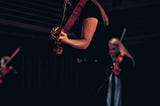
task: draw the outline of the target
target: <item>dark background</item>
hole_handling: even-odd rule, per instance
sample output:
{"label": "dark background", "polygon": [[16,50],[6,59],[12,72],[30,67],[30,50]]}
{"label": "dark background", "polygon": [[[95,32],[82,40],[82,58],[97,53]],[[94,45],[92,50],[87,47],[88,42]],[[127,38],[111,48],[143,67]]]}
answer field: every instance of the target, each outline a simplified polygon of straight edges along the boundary
{"label": "dark background", "polygon": [[[4,83],[0,85],[2,89],[1,97],[8,101],[7,97],[8,98],[16,98],[14,102],[12,103],[18,103],[21,99],[26,101],[30,98],[29,100],[38,102],[42,103],[39,100],[34,98],[44,94],[43,99],[47,99],[47,102],[52,102],[52,96],[59,98],[59,93],[64,92],[60,90],[70,85],[76,84],[75,77],[75,71],[71,69],[75,66],[69,62],[70,60],[67,61],[65,56],[58,56],[53,55],[53,42],[50,37],[50,31],[52,27],[58,25],[62,7],[62,0],[31,0],[33,1],[25,0],[1,0],[0,3],[0,56],[11,55],[19,46],[20,51],[15,57],[9,64],[14,66],[18,74],[13,73],[9,73],[4,79]],[[139,106],[140,105],[151,105],[153,106],[158,103],[158,98],[155,97],[159,92],[158,84],[159,76],[158,72],[159,70],[159,53],[160,31],[159,25],[160,23],[160,15],[159,17],[160,9],[160,2],[156,0],[99,0],[102,4],[108,14],[110,22],[106,36],[114,37],[118,37],[120,38],[124,28],[128,29],[127,30],[124,37],[123,42],[134,57],[136,62],[135,73],[133,76],[133,86],[132,98],[134,101],[133,105]],[[16,97],[18,93],[19,98]],[[69,68],[71,70],[65,70]]]}

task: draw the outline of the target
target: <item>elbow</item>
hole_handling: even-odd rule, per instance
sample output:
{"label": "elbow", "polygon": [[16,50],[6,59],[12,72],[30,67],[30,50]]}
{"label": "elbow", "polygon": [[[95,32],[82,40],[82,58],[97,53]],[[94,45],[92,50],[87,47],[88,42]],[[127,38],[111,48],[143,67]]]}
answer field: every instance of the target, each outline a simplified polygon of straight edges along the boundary
{"label": "elbow", "polygon": [[86,50],[89,46],[89,44],[85,44],[87,43],[79,45],[75,45],[73,46],[72,44],[72,47],[79,49]]}
{"label": "elbow", "polygon": [[88,49],[89,46],[91,42],[92,38],[90,39],[84,39],[84,43],[81,49],[85,50]]}
{"label": "elbow", "polygon": [[90,45],[91,39],[88,39],[82,38],[80,42],[82,43],[77,44],[76,47],[77,48],[85,50],[88,49],[89,45]]}
{"label": "elbow", "polygon": [[81,49],[85,50],[89,47],[87,46],[82,47]]}
{"label": "elbow", "polygon": [[89,43],[85,43],[87,44],[83,45],[81,49],[85,50],[89,47]]}

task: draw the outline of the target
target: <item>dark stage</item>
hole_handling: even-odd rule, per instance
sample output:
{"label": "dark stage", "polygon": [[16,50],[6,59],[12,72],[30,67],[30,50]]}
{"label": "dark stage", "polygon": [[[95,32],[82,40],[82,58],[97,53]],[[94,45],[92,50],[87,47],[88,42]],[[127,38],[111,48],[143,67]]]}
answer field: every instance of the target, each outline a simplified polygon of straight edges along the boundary
{"label": "dark stage", "polygon": [[[8,55],[9,56],[18,48],[20,48],[20,52],[15,56],[9,64],[14,67],[17,72],[17,74],[13,72],[8,73],[4,78],[4,83],[0,85],[1,92],[0,95],[2,101],[6,104],[11,103],[15,105],[31,105],[33,102],[39,105],[40,104],[57,106],[61,106],[68,103],[75,104],[76,100],[76,91],[74,91],[74,87],[76,87],[78,74],[75,69],[76,68],[74,64],[72,64],[72,51],[68,54],[58,56],[54,54],[53,50],[54,46],[53,41],[50,36],[50,31],[52,27],[57,25],[59,20],[61,9],[61,1],[57,0],[54,1],[50,0],[35,0],[31,1],[25,0],[17,0],[9,1],[1,0],[0,3],[0,57]],[[158,100],[157,96],[159,92],[158,82],[159,80],[158,68],[159,64],[159,58],[160,32],[159,28],[160,20],[159,12],[160,8],[160,2],[157,0],[134,0],[136,1],[128,0],[130,1],[122,0],[115,0],[111,1],[107,0],[100,0],[108,13],[110,21],[110,25],[106,34],[106,36],[113,37],[120,37],[124,28],[128,29],[127,30],[124,37],[123,42],[134,57],[136,62],[135,71],[133,75],[132,84],[130,85],[133,89],[128,96],[132,98],[133,106],[157,106]]]}

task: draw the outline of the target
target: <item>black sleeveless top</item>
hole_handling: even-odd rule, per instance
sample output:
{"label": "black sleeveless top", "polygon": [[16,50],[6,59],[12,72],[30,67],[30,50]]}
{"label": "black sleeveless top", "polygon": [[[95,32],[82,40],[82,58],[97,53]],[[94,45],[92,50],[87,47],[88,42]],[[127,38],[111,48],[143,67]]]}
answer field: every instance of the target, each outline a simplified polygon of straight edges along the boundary
{"label": "black sleeveless top", "polygon": [[[77,49],[70,47],[66,45],[69,50],[67,50],[71,55],[79,57],[95,57],[104,58],[104,56],[106,56],[108,48],[108,46],[107,41],[108,41],[106,33],[107,29],[103,22],[103,20],[100,12],[96,5],[94,4],[89,0],[86,4],[81,13],[79,17],[76,21],[72,28],[71,27],[70,33],[74,33],[78,40],[79,38],[80,40],[81,34],[82,23],[84,20],[85,19],[89,17],[93,17],[98,19],[98,23],[97,28],[94,35],[92,40],[89,46],[86,50]],[[72,11],[75,7],[76,6],[72,6],[70,9],[70,11],[68,11],[69,15],[73,12],[69,12]]]}

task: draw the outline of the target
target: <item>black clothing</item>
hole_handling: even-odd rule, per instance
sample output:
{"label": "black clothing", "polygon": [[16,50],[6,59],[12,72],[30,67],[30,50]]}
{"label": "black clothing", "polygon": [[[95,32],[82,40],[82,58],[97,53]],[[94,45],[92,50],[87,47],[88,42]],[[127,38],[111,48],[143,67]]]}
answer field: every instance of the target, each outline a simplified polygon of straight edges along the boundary
{"label": "black clothing", "polygon": [[[102,101],[102,96],[98,94],[98,89],[102,83],[105,77],[105,72],[107,60],[107,49],[108,51],[107,42],[108,38],[107,40],[106,30],[107,30],[106,26],[104,26],[103,20],[100,12],[96,5],[94,4],[89,0],[83,9],[79,17],[72,28],[71,27],[70,33],[74,33],[77,37],[77,39],[81,39],[81,34],[82,24],[85,18],[92,17],[98,19],[98,25],[92,40],[89,46],[86,50],[77,49],[69,46],[69,45],[64,44],[64,51],[62,55],[66,60],[69,63],[73,64],[73,69],[66,70],[66,71],[73,70],[72,73],[75,77],[76,78],[70,81],[72,82],[66,82],[69,84],[66,84],[65,89],[66,92],[69,92],[69,98],[75,100],[73,101],[77,103],[73,105],[80,106],[102,106],[101,104],[105,105],[105,99],[103,102],[99,101],[98,103],[98,99]],[[77,58],[79,58],[82,60],[86,59],[85,61],[77,62]],[[71,96],[71,94],[73,94],[73,98]],[[74,92],[76,93],[74,95],[73,91]]]}
{"label": "black clothing", "polygon": [[[112,85],[111,83],[112,87],[111,89],[112,91],[112,97],[111,95],[112,99],[111,101],[112,105],[111,103],[112,106],[114,104],[113,100],[117,97],[114,97],[115,84],[114,77],[117,76],[120,81],[121,85],[120,83],[121,87],[120,88],[122,96],[120,97],[121,99],[119,100],[123,100],[121,102],[122,106],[132,106],[132,102],[133,102],[131,99],[132,91],[132,87],[134,87],[133,84],[134,68],[134,65],[131,59],[126,56],[123,56],[123,60],[122,61],[118,66],[120,69],[121,70],[119,75],[115,75],[114,73],[113,75],[112,69],[114,68],[107,69],[109,70],[107,74],[108,75],[111,75],[112,72],[113,76],[112,77]],[[107,79],[108,82],[106,83],[108,87],[109,79]],[[115,66],[110,66],[113,67]],[[109,78],[108,76],[106,77]],[[106,90],[108,90],[107,88]]]}
{"label": "black clothing", "polygon": [[134,88],[131,88],[135,86],[133,86],[134,84],[132,83],[136,83],[134,81],[134,76],[135,78],[134,73],[134,66],[132,60],[126,56],[125,57],[124,55],[123,60],[119,66],[121,70],[121,72],[119,76],[117,76],[121,79],[122,87],[122,105],[125,106],[132,106],[132,102],[134,101],[131,100],[132,90]]}

